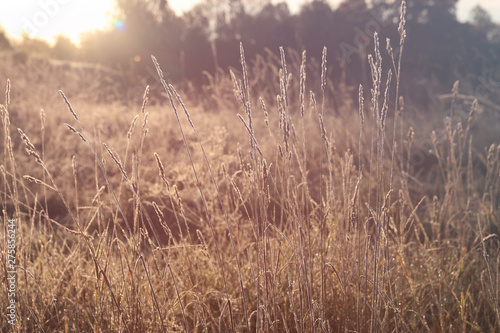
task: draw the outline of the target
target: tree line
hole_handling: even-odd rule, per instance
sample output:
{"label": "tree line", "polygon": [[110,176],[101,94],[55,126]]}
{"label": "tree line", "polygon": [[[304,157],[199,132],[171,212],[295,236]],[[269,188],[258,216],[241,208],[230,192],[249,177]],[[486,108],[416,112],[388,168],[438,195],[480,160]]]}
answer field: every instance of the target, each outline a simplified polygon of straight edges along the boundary
{"label": "tree line", "polygon": [[[239,67],[239,43],[243,43],[248,60],[267,52],[277,53],[280,46],[297,50],[307,50],[309,59],[314,58],[320,60],[323,46],[328,47],[328,63],[331,73],[344,73],[343,78],[349,85],[365,82],[368,74],[366,55],[373,52],[373,32],[378,32],[385,45],[385,36],[391,39],[396,52],[399,39],[397,28],[400,17],[400,1],[374,0],[369,6],[365,0],[344,0],[334,9],[327,1],[317,0],[304,4],[297,13],[292,13],[285,2],[274,4],[267,0],[253,1],[251,6],[242,0],[204,0],[181,16],[175,14],[167,0],[116,0],[116,19],[112,29],[83,34],[79,48],[73,45],[69,39],[61,36],[51,48],[45,42],[25,37],[20,47],[28,52],[40,52],[41,48],[55,58],[98,63],[147,78],[152,68],[150,55],[154,54],[172,81],[188,80],[200,83],[204,80],[204,71],[212,74],[230,67]],[[433,80],[444,86],[450,86],[455,80],[464,78],[477,80],[483,77],[500,82],[500,27],[492,21],[490,14],[478,5],[471,13],[471,20],[466,23],[458,22],[456,15],[457,0],[407,0],[407,38],[403,63],[407,80]],[[4,34],[0,33],[0,49],[12,47]]]}

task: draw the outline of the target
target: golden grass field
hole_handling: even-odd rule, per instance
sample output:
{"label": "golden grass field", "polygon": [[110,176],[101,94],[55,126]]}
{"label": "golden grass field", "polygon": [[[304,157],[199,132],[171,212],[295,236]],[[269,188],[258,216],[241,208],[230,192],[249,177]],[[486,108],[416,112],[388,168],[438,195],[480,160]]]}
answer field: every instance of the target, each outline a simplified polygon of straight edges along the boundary
{"label": "golden grass field", "polygon": [[[158,72],[157,85],[147,88],[140,83],[129,94],[99,72],[53,65],[35,57],[19,62],[15,54],[0,54],[0,73],[7,90],[0,106],[2,150],[0,164],[2,224],[0,249],[2,254],[0,321],[1,331],[30,332],[490,332],[500,331],[499,295],[500,141],[488,107],[475,100],[464,112],[457,82],[444,106],[449,113],[431,114],[399,99],[400,63],[375,36],[370,63],[373,86],[353,90],[330,81],[326,59],[314,66],[303,54],[281,49],[279,56],[247,60],[241,47],[242,68],[208,77],[210,84],[201,89],[185,85],[177,90],[162,78],[161,65],[151,60]],[[16,325],[8,323],[9,289],[9,219],[15,219]],[[399,28],[401,46],[405,45],[404,16]]]}

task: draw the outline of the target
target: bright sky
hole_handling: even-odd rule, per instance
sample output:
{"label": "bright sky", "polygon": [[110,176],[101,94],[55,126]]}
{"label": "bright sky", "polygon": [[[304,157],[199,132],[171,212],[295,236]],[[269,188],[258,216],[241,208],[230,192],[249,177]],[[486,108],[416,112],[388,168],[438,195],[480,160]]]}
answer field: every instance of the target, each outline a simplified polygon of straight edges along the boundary
{"label": "bright sky", "polygon": [[80,32],[93,29],[102,29],[108,25],[108,13],[112,6],[112,0],[4,0],[0,0],[0,23],[8,33],[16,37],[20,37],[24,29],[29,35],[51,40],[58,34],[65,34],[73,40],[77,41]]}
{"label": "bright sky", "polygon": [[[110,13],[113,7],[113,0],[0,0],[0,24],[13,36],[20,37],[23,29],[30,35],[50,40],[59,34],[64,34],[70,37],[73,41],[77,42],[79,34],[83,31],[95,29],[102,29],[110,25]],[[463,21],[467,19],[471,8],[479,4],[489,11],[495,21],[500,23],[500,0],[460,0],[458,4],[458,18]],[[177,13],[181,13],[192,7],[199,0],[170,0],[169,2]],[[309,0],[288,0],[292,11],[297,11],[301,4]],[[334,7],[342,0],[329,0]]]}

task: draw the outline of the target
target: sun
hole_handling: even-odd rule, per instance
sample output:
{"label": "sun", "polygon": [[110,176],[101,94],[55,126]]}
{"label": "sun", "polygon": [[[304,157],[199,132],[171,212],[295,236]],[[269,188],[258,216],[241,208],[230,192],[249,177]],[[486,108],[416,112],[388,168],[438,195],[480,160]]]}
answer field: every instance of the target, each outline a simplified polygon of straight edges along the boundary
{"label": "sun", "polygon": [[79,43],[80,34],[85,31],[106,28],[109,24],[110,18],[110,14],[114,7],[114,0],[23,0],[19,1],[0,1],[0,24],[11,36],[20,38],[24,32],[32,37],[42,38],[52,43],[57,35],[65,35],[71,39],[75,44]]}
{"label": "sun", "polygon": [[195,5],[201,1],[199,0],[169,0],[169,4],[174,11],[179,15],[186,11],[190,9]]}
{"label": "sun", "polygon": [[[19,1],[0,1],[0,26],[15,38],[21,38],[24,33],[34,38],[41,38],[53,43],[58,35],[67,35],[75,44],[79,44],[81,32],[104,29],[111,27],[119,30],[124,29],[124,22],[119,19],[113,18],[115,0],[21,0]],[[178,16],[201,0],[171,0],[169,3]]]}
{"label": "sun", "polygon": [[[35,38],[41,38],[53,43],[58,35],[64,35],[68,37],[78,46],[82,32],[112,28],[120,30],[125,29],[125,22],[116,16],[115,4],[116,0],[22,0],[14,1],[0,0],[0,29],[4,28],[11,37],[20,38],[25,34]],[[169,0],[169,4],[176,14],[180,16],[202,0]],[[301,0],[288,0],[288,2],[293,3]]]}

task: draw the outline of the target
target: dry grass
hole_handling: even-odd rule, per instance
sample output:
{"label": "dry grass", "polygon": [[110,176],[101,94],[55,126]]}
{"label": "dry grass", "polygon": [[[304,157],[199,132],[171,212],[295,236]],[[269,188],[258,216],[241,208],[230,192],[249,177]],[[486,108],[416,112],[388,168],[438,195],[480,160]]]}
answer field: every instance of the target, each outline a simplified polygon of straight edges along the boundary
{"label": "dry grass", "polygon": [[[400,61],[388,46],[388,55],[383,57],[376,34],[374,54],[369,57],[373,87],[360,87],[357,102],[341,96],[328,79],[325,48],[322,64],[309,64],[306,55],[280,49],[280,58],[260,58],[248,65],[241,47],[241,72],[212,77],[203,102],[218,112],[204,112],[201,107],[185,103],[174,87],[163,80],[161,65],[154,60],[166,102],[148,106],[149,87],[135,113],[125,107],[86,101],[61,92],[62,99],[44,107],[44,112],[19,114],[30,93],[23,100],[17,90],[29,85],[12,73],[0,111],[2,122],[1,182],[2,234],[2,290],[7,290],[7,219],[16,218],[17,262],[17,321],[13,331],[108,332],[182,331],[197,332],[492,332],[500,329],[499,296],[499,254],[500,142],[483,149],[474,144],[474,129],[481,121],[478,102],[473,104],[467,117],[446,117],[430,134],[428,127],[411,127],[412,117],[399,94]],[[405,37],[403,14],[399,50],[403,49]],[[10,327],[3,312],[0,327],[6,332]],[[8,297],[1,297],[1,309],[7,309]],[[267,76],[272,73],[279,86],[273,86]],[[452,93],[458,96],[458,84]]]}

